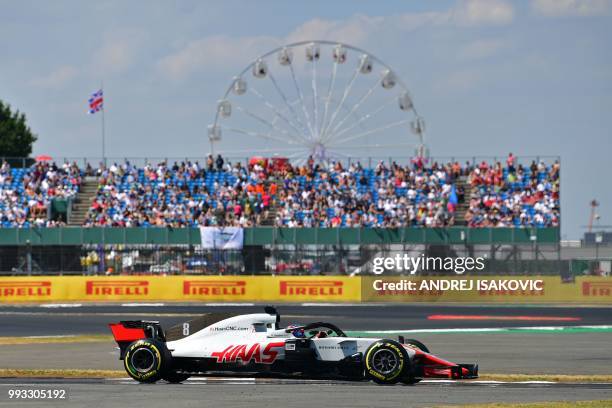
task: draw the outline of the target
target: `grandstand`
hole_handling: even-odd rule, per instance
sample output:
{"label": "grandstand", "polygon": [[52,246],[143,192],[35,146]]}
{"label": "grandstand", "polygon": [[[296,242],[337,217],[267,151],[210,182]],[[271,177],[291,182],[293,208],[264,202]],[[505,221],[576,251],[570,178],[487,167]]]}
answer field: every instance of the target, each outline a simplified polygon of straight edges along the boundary
{"label": "grandstand", "polygon": [[[0,169],[0,221],[3,228],[55,227],[68,225],[90,227],[164,227],[237,226],[316,227],[320,228],[349,227],[382,228],[467,226],[471,228],[486,227],[559,227],[559,161],[531,160],[531,164],[518,164],[518,159],[510,153],[504,166],[498,161],[468,161],[462,165],[459,161],[411,160],[404,166],[392,160],[379,162],[374,165],[362,165],[359,160],[343,164],[340,160],[317,165],[312,159],[302,164],[292,164],[286,160],[256,158],[242,162],[210,157],[201,162],[194,161],[147,163],[139,167],[127,160],[107,166],[101,164],[97,167],[66,162],[59,166],[54,163],[38,162],[27,168],[13,168],[5,161]],[[66,200],[66,213],[52,211],[52,203]]]}
{"label": "grandstand", "polygon": [[36,163],[29,168],[11,168],[7,161],[3,161],[0,171],[0,224],[3,228],[14,227],[26,228],[33,227],[54,227],[64,225],[63,221],[51,220],[50,213],[52,201],[57,199],[68,200],[75,198],[79,190],[81,183],[82,170],[78,166],[65,163],[61,167],[43,162]]}
{"label": "grandstand", "polygon": [[[4,161],[0,169],[0,273],[37,273],[224,273],[357,273],[367,270],[372,257],[399,253],[489,257],[486,271],[496,273],[566,273],[571,268],[566,261],[562,267],[559,240],[559,158],[517,158],[511,154],[501,160],[495,158],[445,159],[352,159],[316,163],[313,159],[295,163],[283,158],[252,157],[239,160],[218,156],[201,159],[113,160],[95,166],[89,161],[64,160],[35,162],[28,166],[27,160]],[[244,246],[237,250],[201,248],[200,227],[237,227],[244,230]]]}

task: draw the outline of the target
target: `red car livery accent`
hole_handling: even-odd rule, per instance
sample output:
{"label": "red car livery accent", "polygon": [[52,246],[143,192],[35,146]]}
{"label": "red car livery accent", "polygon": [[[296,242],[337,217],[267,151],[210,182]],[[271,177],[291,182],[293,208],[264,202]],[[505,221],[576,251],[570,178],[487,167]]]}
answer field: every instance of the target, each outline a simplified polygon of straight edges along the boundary
{"label": "red car livery accent", "polygon": [[274,348],[284,347],[285,342],[273,342],[266,344],[262,351],[262,344],[257,343],[250,345],[230,345],[225,350],[211,353],[212,357],[215,357],[217,363],[236,363],[239,359],[242,363],[247,364],[252,360],[256,363],[271,364],[276,360],[278,353]]}
{"label": "red car livery accent", "polygon": [[136,340],[145,339],[146,337],[145,331],[141,328],[134,328],[126,327],[120,323],[118,324],[109,324],[110,327],[115,340],[115,341],[120,342],[124,342],[126,341],[131,342]]}
{"label": "red car livery accent", "polygon": [[404,345],[405,348],[411,349],[416,353],[413,361],[423,365],[425,378],[443,378],[458,379],[471,376],[470,369],[464,367],[458,366],[454,363],[438,357],[409,345]]}

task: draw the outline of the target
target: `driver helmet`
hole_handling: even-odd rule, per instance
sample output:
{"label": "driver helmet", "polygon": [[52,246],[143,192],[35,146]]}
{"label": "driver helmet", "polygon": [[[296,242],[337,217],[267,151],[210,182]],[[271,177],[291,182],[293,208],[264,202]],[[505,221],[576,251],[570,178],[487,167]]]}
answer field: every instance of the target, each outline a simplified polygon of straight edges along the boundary
{"label": "driver helmet", "polygon": [[305,337],[305,333],[303,328],[299,325],[290,325],[286,328],[291,330],[291,334],[295,337],[298,338],[303,338]]}

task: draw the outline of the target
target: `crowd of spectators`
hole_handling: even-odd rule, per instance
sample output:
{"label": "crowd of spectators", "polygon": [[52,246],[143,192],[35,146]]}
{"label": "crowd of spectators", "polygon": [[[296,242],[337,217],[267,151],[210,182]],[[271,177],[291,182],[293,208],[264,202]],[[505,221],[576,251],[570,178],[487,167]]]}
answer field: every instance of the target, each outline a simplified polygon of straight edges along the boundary
{"label": "crowd of spectators", "polygon": [[548,167],[542,160],[538,163],[533,160],[529,166],[517,165],[515,156],[511,152],[504,167],[501,162],[497,162],[493,165],[483,162],[469,170],[469,182],[473,189],[465,219],[469,227],[484,227],[559,226],[559,178],[560,166],[558,160]]}
{"label": "crowd of spectators", "polygon": [[271,203],[271,197],[268,191],[273,189],[263,185],[264,178],[259,178],[255,170],[248,170],[239,162],[231,164],[219,156],[214,160],[210,156],[203,167],[198,161],[169,164],[164,161],[156,165],[147,164],[142,168],[137,168],[130,163],[114,164],[108,168],[101,166],[99,170],[99,189],[84,224],[86,226],[112,226],[125,227],[148,226],[168,226],[172,227],[230,225],[244,227],[258,225]]}
{"label": "crowd of spectators", "polygon": [[284,159],[253,158],[247,163],[229,161],[220,156],[210,156],[201,164],[197,161],[135,165],[127,161],[106,166],[80,168],[74,163],[57,166],[53,163],[40,162],[27,169],[13,169],[5,162],[0,169],[0,222],[2,227],[56,226],[64,223],[49,220],[47,213],[52,198],[72,198],[78,191],[83,176],[96,176],[98,189],[83,223],[84,227],[139,227],[251,226],[266,225],[282,227],[439,227],[457,225],[458,204],[466,202],[465,221],[469,227],[559,226],[559,163],[532,162],[530,166],[522,166],[511,153],[503,166],[501,162],[461,163],[455,161],[440,163],[430,160],[414,160],[407,164],[382,161],[369,167],[355,161],[346,165],[339,161],[317,164],[310,158],[303,163],[293,164]]}
{"label": "crowd of spectators", "polygon": [[209,157],[203,167],[197,162],[174,163],[170,166],[164,162],[139,169],[128,162],[99,168],[99,190],[86,219],[84,226],[169,226],[173,227],[226,225],[245,227],[264,224],[291,227],[319,227],[356,226],[379,227],[422,226],[432,227],[452,225],[456,205],[449,202],[453,179],[459,175],[458,169],[450,164],[443,166],[436,163],[430,166],[416,162],[409,166],[380,162],[371,170],[356,162],[345,168],[340,162],[333,162],[328,165],[315,164],[312,158],[300,166],[263,159],[244,165],[240,162],[230,163],[219,156],[215,159]]}
{"label": "crowd of spectators", "polygon": [[55,163],[39,162],[28,168],[12,168],[5,160],[0,167],[0,226],[5,228],[10,227],[52,227],[66,225],[63,221],[51,220],[48,216],[48,211],[51,201],[56,198],[67,199],[74,197],[78,193],[81,182],[81,171],[75,163],[65,163],[59,168]]}
{"label": "crowd of spectators", "polygon": [[277,174],[282,183],[277,196],[277,216],[275,222],[276,226],[301,227],[351,227],[358,226],[387,228],[410,226],[439,227],[454,224],[455,207],[449,200],[453,180],[457,175],[450,164],[445,166],[434,163],[430,166],[415,162],[407,166],[402,166],[394,162],[389,165],[381,161],[373,168],[365,168],[358,162],[345,167],[339,162],[333,162],[328,166],[316,165],[310,160],[306,165],[293,167],[288,165]]}

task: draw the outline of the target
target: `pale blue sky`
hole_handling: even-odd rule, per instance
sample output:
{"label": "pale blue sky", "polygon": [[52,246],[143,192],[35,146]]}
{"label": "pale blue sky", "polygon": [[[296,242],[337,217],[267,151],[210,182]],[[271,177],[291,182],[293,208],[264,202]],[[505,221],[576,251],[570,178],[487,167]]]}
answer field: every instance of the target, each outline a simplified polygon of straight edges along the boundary
{"label": "pale blue sky", "polygon": [[[368,50],[390,65],[407,84],[427,125],[427,142],[433,156],[506,155],[510,150],[518,155],[561,155],[562,164],[562,236],[571,240],[580,237],[588,220],[590,199],[600,200],[601,224],[612,224],[612,193],[609,162],[612,149],[610,115],[612,104],[612,4],[609,0],[459,1],[226,1],[222,2],[186,1],[0,1],[0,98],[26,113],[32,128],[39,136],[34,153],[75,157],[100,156],[100,118],[85,115],[87,97],[103,80],[106,87],[107,156],[202,156],[208,153],[205,128],[212,120],[216,103],[233,77],[259,54],[288,42],[313,39],[342,41]],[[226,140],[227,148],[244,146],[242,139]],[[395,149],[380,154],[399,154]]]}

